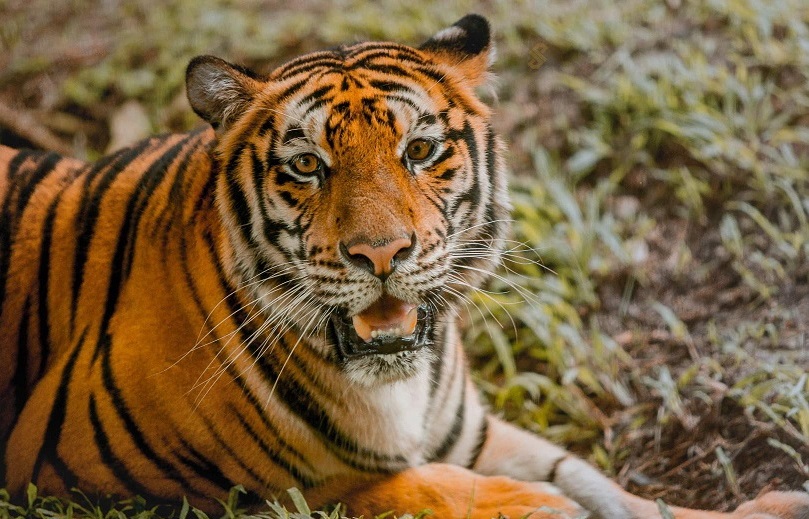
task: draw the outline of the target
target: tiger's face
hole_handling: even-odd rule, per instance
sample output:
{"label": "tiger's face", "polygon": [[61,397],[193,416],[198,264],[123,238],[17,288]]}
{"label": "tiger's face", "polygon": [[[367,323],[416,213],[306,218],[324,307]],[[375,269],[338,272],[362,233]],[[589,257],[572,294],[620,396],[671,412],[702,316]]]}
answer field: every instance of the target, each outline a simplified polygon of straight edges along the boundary
{"label": "tiger's face", "polygon": [[391,43],[366,43],[305,55],[261,77],[212,57],[197,57],[188,68],[188,93],[194,109],[215,126],[219,135],[217,201],[228,238],[229,273],[240,286],[248,286],[274,326],[290,326],[325,354],[338,359],[351,379],[368,385],[403,379],[427,368],[447,321],[454,318],[456,307],[497,263],[508,211],[498,140],[491,131],[489,109],[477,99],[472,89],[484,81],[492,50],[486,20],[471,14],[433,37],[418,49]]}

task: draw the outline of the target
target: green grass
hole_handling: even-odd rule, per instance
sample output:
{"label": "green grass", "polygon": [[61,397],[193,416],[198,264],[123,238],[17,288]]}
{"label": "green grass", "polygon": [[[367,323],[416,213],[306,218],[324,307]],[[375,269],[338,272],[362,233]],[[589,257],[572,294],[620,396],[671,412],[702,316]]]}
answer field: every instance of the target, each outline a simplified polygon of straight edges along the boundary
{"label": "green grass", "polygon": [[24,504],[10,504],[8,494],[0,489],[0,519],[47,519],[64,518],[87,519],[273,519],[345,519],[339,507],[329,512],[311,510],[302,495],[295,488],[289,491],[293,511],[275,501],[268,501],[263,511],[249,511],[239,504],[239,496],[245,492],[242,487],[233,487],[226,501],[221,502],[221,513],[217,515],[210,515],[201,510],[190,506],[186,499],[176,507],[165,505],[156,506],[148,504],[142,498],[137,497],[124,501],[99,504],[97,500],[89,498],[79,492],[74,492],[75,499],[71,500],[39,495],[34,485],[29,485]]}
{"label": "green grass", "polygon": [[[809,487],[809,357],[804,353],[809,336],[809,80],[809,7],[802,1],[728,0],[689,2],[651,0],[514,2],[504,5],[457,1],[452,4],[381,2],[312,2],[308,12],[260,9],[250,1],[171,2],[164,10],[146,1],[113,15],[83,16],[77,6],[65,17],[54,6],[32,19],[29,11],[12,12],[0,32],[6,63],[0,70],[0,91],[45,113],[91,122],[71,134],[79,152],[94,158],[104,152],[106,119],[127,99],[139,101],[157,131],[186,129],[197,122],[182,100],[183,66],[193,54],[213,53],[266,70],[299,53],[342,42],[372,38],[417,43],[469,11],[488,15],[497,31],[499,84],[496,127],[509,144],[515,231],[501,270],[469,309],[467,341],[479,384],[495,410],[510,420],[572,448],[642,494],[721,509],[755,495],[765,481],[784,488]],[[98,55],[72,66],[62,58],[67,39],[93,27],[104,35]],[[16,86],[45,77],[44,95],[24,97]],[[0,513],[44,517],[29,508],[0,507]],[[47,35],[48,47],[32,45],[33,33]],[[132,503],[124,505],[129,517],[145,512]],[[107,517],[94,508],[88,516]]]}

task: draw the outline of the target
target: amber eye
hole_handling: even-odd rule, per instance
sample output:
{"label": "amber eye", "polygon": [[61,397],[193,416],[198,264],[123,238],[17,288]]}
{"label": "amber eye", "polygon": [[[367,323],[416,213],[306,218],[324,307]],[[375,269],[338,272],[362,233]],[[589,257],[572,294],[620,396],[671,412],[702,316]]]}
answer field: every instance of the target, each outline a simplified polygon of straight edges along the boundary
{"label": "amber eye", "polygon": [[315,154],[307,153],[296,158],[292,163],[292,168],[298,173],[308,175],[314,174],[320,170],[321,166],[321,161]]}
{"label": "amber eye", "polygon": [[432,141],[425,139],[415,139],[408,144],[406,151],[407,158],[412,161],[421,161],[426,159],[433,153],[434,145]]}

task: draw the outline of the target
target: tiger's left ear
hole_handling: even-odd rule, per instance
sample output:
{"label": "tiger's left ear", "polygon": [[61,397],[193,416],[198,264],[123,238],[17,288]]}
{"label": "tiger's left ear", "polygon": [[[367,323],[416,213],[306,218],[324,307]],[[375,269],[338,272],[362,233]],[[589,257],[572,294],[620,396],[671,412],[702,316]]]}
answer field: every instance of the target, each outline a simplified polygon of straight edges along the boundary
{"label": "tiger's left ear", "polygon": [[493,64],[495,57],[495,46],[491,39],[491,33],[488,21],[482,16],[475,14],[468,14],[451,26],[440,31],[420,46],[420,50],[427,53],[436,61],[450,66],[458,70],[469,82],[473,87],[486,83],[489,79],[488,69]]}
{"label": "tiger's left ear", "polygon": [[260,78],[247,69],[227,62],[214,56],[198,56],[189,63],[186,72],[186,91],[191,106],[196,113],[211,124],[219,134],[244,112],[260,88]]}

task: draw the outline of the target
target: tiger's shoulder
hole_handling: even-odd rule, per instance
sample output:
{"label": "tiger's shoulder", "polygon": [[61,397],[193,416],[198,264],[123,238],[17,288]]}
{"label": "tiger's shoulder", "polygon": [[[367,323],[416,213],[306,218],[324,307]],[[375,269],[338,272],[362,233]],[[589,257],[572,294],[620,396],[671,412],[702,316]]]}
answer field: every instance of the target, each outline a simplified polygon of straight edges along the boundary
{"label": "tiger's shoulder", "polygon": [[[215,137],[210,129],[181,134],[166,134],[148,138],[89,162],[51,152],[0,146],[0,328],[5,330],[0,352],[0,364],[6,367],[19,366],[19,351],[25,351],[25,370],[0,369],[0,440],[4,439],[18,409],[4,409],[14,401],[24,401],[24,397],[10,398],[8,392],[26,396],[48,366],[59,359],[70,343],[59,335],[71,327],[57,317],[62,306],[70,307],[70,314],[75,314],[84,279],[97,273],[94,264],[114,261],[117,243],[122,242],[122,237],[140,232],[152,237],[184,225],[201,206],[200,199],[209,199],[212,188],[211,176],[214,166],[209,152]],[[54,310],[49,313],[40,302],[50,298]],[[102,304],[90,313],[104,313]],[[24,349],[8,346],[18,343],[28,346]],[[43,342],[49,347],[36,348],[33,344]]]}

